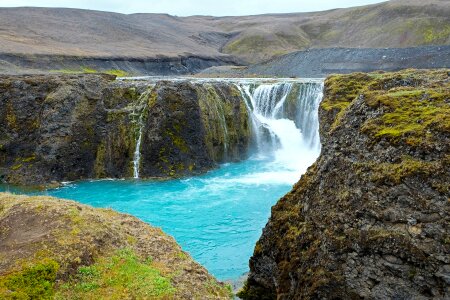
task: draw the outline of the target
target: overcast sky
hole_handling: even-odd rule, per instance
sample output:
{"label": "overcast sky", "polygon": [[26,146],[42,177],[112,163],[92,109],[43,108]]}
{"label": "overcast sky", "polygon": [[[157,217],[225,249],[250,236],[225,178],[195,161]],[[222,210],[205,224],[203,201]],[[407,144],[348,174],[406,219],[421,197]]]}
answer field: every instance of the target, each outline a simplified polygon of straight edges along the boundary
{"label": "overcast sky", "polygon": [[316,11],[329,9],[362,5],[384,2],[384,0],[0,0],[0,7],[36,6],[39,7],[64,7],[79,8],[126,13],[166,13],[179,16],[198,15],[211,15],[215,16],[234,15],[247,15],[269,13],[278,13],[301,12]]}

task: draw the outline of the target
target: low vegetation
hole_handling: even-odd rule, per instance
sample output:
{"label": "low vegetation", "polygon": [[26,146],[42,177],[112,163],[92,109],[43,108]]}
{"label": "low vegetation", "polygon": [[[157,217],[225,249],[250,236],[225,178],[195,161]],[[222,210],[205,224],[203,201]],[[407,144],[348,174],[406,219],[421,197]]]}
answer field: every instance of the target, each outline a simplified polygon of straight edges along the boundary
{"label": "low vegetation", "polygon": [[100,259],[93,265],[80,267],[76,275],[71,278],[68,282],[63,284],[58,287],[55,298],[58,299],[81,299],[85,298],[94,299],[124,299],[128,298],[137,299],[160,298],[172,296],[176,290],[171,283],[170,278],[162,276],[160,271],[152,265],[152,260],[150,257],[143,261],[139,258],[133,250],[126,248],[117,251],[114,255]]}
{"label": "low vegetation", "polygon": [[178,246],[172,237],[165,235],[159,228],[154,228],[131,216],[120,214],[111,210],[96,209],[70,201],[66,201],[48,197],[31,197],[0,193],[0,282],[0,299],[168,299],[227,299],[231,297],[229,287],[215,279]]}
{"label": "low vegetation", "polygon": [[333,75],[328,78],[326,84],[326,97],[321,105],[322,109],[332,114],[333,121],[330,130],[336,129],[349,106],[353,104],[361,96],[364,100],[365,104],[376,111],[373,117],[365,121],[361,128],[363,132],[371,136],[375,141],[385,139],[392,143],[405,142],[412,146],[425,146],[436,141],[437,133],[450,133],[450,107],[449,103],[450,85],[448,70],[424,71],[407,70],[393,73],[372,73],[368,74],[358,73],[346,75]]}
{"label": "low vegetation", "polygon": [[64,69],[50,70],[50,73],[72,74],[94,74],[101,73],[105,74],[114,75],[118,77],[126,77],[131,76],[131,74],[123,70],[117,69],[101,70],[97,70],[90,67],[83,67],[85,66],[75,69]]}

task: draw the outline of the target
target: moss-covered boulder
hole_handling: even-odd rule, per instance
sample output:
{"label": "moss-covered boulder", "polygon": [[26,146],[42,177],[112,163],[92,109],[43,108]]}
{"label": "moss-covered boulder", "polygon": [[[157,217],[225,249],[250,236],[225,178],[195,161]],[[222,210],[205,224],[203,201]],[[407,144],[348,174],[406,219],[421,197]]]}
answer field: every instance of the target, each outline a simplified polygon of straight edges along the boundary
{"label": "moss-covered boulder", "polygon": [[175,240],[163,233],[160,229],[152,227],[134,217],[103,209],[97,209],[74,202],[47,197],[31,197],[0,193],[0,299],[230,299],[230,288],[217,281],[176,244]]}
{"label": "moss-covered boulder", "polygon": [[251,272],[241,295],[245,299],[447,299],[450,295],[450,242],[449,238],[450,200],[450,79],[448,70],[423,71],[407,70],[401,72],[340,75],[330,76],[325,83],[325,95],[320,110],[320,131],[323,143],[321,156],[287,195],[276,204],[250,261]]}

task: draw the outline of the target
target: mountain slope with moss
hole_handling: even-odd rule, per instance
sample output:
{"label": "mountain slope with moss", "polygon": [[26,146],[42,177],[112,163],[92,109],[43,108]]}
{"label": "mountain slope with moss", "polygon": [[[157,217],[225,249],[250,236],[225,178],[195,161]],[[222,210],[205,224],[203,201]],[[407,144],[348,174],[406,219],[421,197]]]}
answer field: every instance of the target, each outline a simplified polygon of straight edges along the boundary
{"label": "mountain slope with moss", "polygon": [[219,282],[178,246],[173,238],[166,235],[158,228],[152,227],[134,217],[106,209],[97,209],[71,201],[60,200],[55,198],[19,196],[0,192],[0,299],[230,299],[230,288]]}
{"label": "mountain slope with moss", "polygon": [[360,73],[330,76],[325,83],[325,95],[320,107],[320,130],[323,146],[321,156],[287,195],[276,204],[250,261],[250,274],[246,285],[240,295],[245,299],[423,299],[427,298],[448,299],[450,278],[450,227],[450,74],[449,70],[421,71],[408,70],[394,73]]}

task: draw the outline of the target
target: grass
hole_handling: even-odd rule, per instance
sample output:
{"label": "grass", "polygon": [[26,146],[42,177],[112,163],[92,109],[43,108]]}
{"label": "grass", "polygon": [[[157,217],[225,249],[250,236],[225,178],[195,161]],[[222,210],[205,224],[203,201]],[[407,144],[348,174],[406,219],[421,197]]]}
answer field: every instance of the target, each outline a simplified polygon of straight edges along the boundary
{"label": "grass", "polygon": [[118,251],[110,257],[102,258],[93,265],[80,267],[77,274],[73,277],[71,282],[59,286],[55,296],[56,299],[150,299],[159,299],[173,295],[176,290],[171,284],[170,279],[161,275],[160,271],[152,266],[151,260],[141,261],[131,249],[123,249]]}
{"label": "grass", "polygon": [[100,71],[89,67],[81,66],[80,68],[76,69],[62,69],[50,70],[51,73],[73,74],[96,74],[100,73],[105,74],[114,75],[118,77],[126,77],[131,75],[127,72],[123,70],[117,69],[104,70],[100,70]]}
{"label": "grass", "polygon": [[14,273],[0,278],[0,299],[53,299],[56,276],[59,266],[54,260],[46,260],[29,267],[24,268],[21,272]]}

